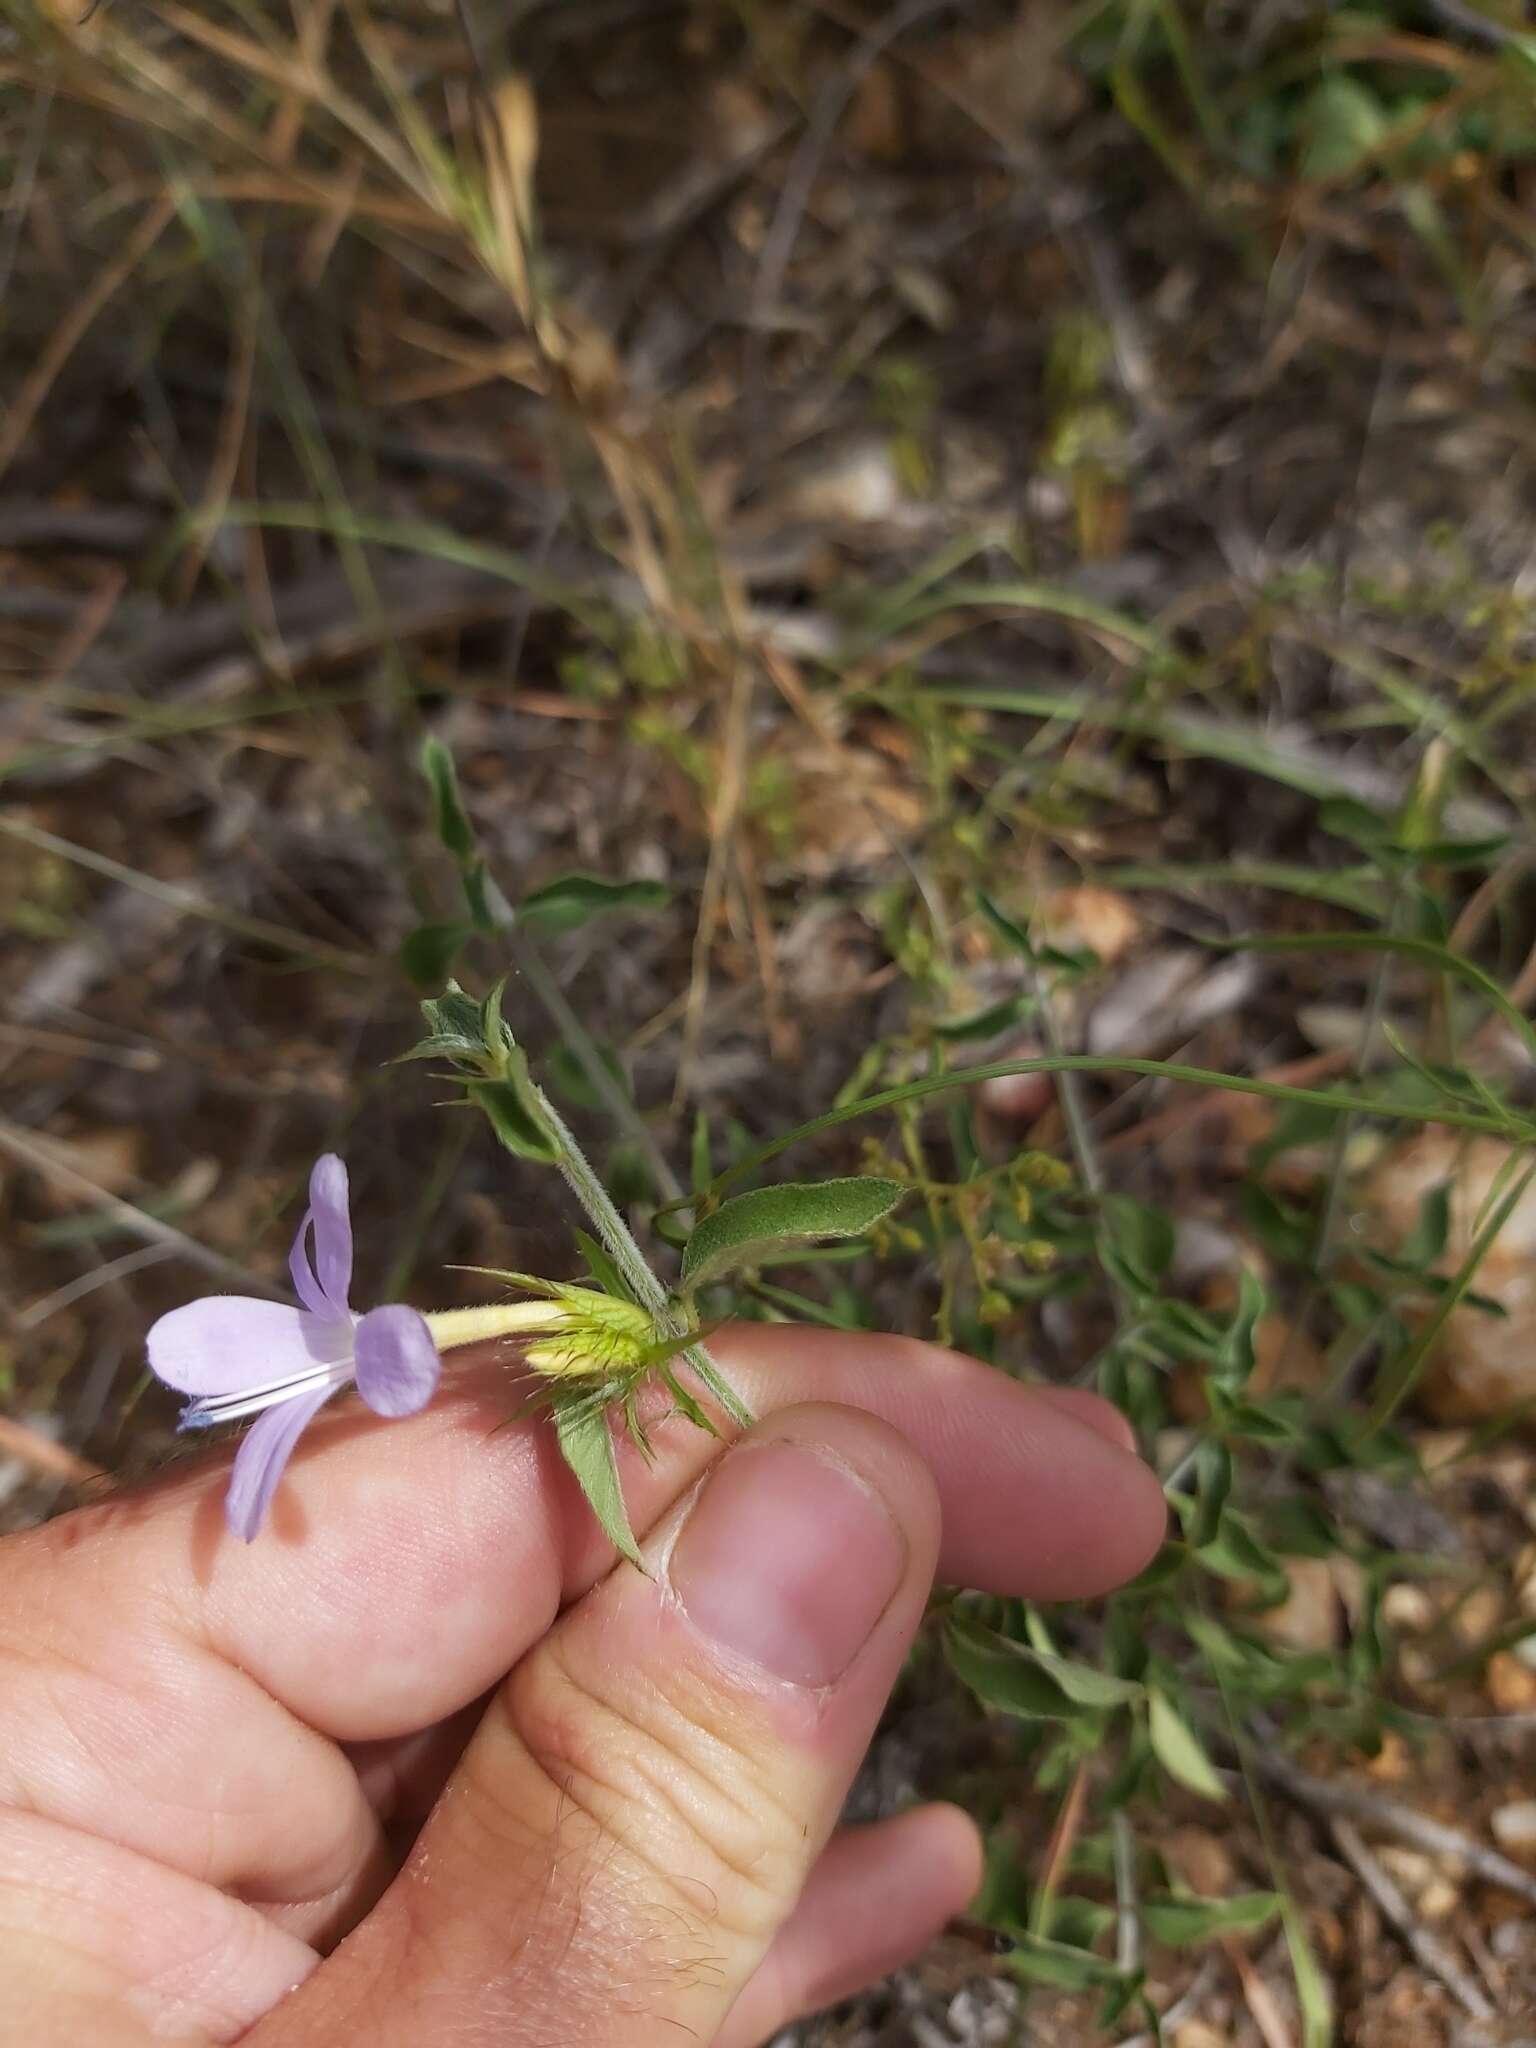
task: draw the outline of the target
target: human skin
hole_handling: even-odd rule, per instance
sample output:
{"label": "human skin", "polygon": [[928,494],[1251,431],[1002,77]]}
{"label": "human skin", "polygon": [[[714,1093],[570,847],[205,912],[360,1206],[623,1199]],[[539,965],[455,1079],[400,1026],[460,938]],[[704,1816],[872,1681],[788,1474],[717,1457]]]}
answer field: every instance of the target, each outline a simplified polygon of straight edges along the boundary
{"label": "human skin", "polygon": [[741,2048],[898,1965],[966,1904],[980,1877],[976,1830],[956,1808],[924,1806],[868,1829],[838,1829],[838,1813],[937,1579],[1009,1595],[1061,1600],[1099,1594],[1136,1573],[1162,1537],[1163,1497],[1115,1412],[1087,1394],[1027,1389],[974,1361],[911,1341],[779,1327],[724,1332],[714,1351],[760,1422],[732,1446],[676,1420],[661,1425],[650,1465],[624,1452],[625,1489],[648,1569],[615,1560],[538,1421],[505,1421],[514,1397],[505,1367],[486,1352],[455,1363],[430,1409],[388,1425],[342,1404],[311,1426],[255,1544],[231,1539],[220,1514],[228,1452],[0,1543],[0,2036],[37,2048],[243,2041],[251,2048],[494,2048],[675,2048],[679,2040]]}

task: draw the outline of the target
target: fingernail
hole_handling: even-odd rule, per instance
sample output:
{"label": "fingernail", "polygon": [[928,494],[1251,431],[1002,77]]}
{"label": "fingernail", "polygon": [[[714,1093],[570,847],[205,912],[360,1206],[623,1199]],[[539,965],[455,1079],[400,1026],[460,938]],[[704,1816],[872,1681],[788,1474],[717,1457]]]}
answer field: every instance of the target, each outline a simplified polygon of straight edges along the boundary
{"label": "fingernail", "polygon": [[829,1685],[850,1665],[896,1593],[906,1569],[906,1537],[879,1496],[851,1472],[802,1444],[780,1441],[741,1447],[727,1454],[709,1477],[673,1547],[670,1583],[693,1624],[722,1647],[783,1681],[813,1687]]}

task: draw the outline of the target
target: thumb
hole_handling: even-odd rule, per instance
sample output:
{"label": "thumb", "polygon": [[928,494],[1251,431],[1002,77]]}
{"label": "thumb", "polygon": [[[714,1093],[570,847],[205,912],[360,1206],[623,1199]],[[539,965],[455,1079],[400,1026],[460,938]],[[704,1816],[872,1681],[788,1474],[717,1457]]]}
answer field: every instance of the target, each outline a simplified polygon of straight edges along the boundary
{"label": "thumb", "polygon": [[263,2046],[359,2038],[382,2044],[518,2041],[520,2048],[657,2048],[711,2041],[795,1903],[827,1838],[924,1610],[937,1556],[939,1514],[933,1480],[905,1439],[879,1420],[851,1410],[805,1406],[775,1415],[726,1452],[647,1544],[648,1576],[624,1564],[567,1613],[500,1688],[405,1870],[366,1924],[252,2038]]}

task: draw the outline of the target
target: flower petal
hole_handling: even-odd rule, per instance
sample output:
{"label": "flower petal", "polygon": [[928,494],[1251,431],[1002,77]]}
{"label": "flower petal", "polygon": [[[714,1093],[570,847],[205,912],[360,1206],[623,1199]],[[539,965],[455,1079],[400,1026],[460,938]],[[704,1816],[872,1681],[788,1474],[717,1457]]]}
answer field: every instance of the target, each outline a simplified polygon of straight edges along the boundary
{"label": "flower petal", "polygon": [[356,1325],[354,1347],[356,1384],[363,1399],[375,1412],[388,1417],[407,1416],[423,1407],[435,1391],[442,1363],[424,1316],[409,1306],[397,1304],[371,1309]]}
{"label": "flower petal", "polygon": [[334,1320],[334,1313],[321,1288],[310,1260],[308,1240],[314,1221],[313,1208],[307,1208],[290,1249],[288,1264],[294,1288],[306,1312],[318,1317]]}
{"label": "flower petal", "polygon": [[315,1371],[318,1366],[339,1363],[349,1348],[351,1335],[288,1304],[237,1296],[213,1296],[191,1302],[156,1320],[147,1336],[150,1368],[163,1383],[193,1397],[228,1396]]}
{"label": "flower petal", "polygon": [[353,1264],[353,1237],[349,1209],[349,1186],[346,1166],[339,1156],[329,1152],[317,1160],[310,1176],[308,1222],[313,1219],[314,1267],[321,1292],[334,1315],[350,1315],[349,1294]]}
{"label": "flower petal", "polygon": [[257,1534],[289,1458],[302,1431],[342,1381],[335,1381],[290,1399],[260,1416],[243,1439],[233,1465],[225,1500],[226,1522],[233,1533],[249,1543]]}

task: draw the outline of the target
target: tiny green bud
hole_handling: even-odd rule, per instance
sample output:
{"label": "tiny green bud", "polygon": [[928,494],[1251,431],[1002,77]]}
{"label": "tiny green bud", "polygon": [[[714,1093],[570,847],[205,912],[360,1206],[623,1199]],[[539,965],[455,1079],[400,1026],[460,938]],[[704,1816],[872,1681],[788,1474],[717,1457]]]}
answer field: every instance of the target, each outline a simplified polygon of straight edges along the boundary
{"label": "tiny green bud", "polygon": [[1011,1164],[1010,1175],[1015,1187],[1030,1187],[1051,1191],[1061,1190],[1072,1183],[1072,1172],[1066,1163],[1040,1151],[1021,1153]]}

